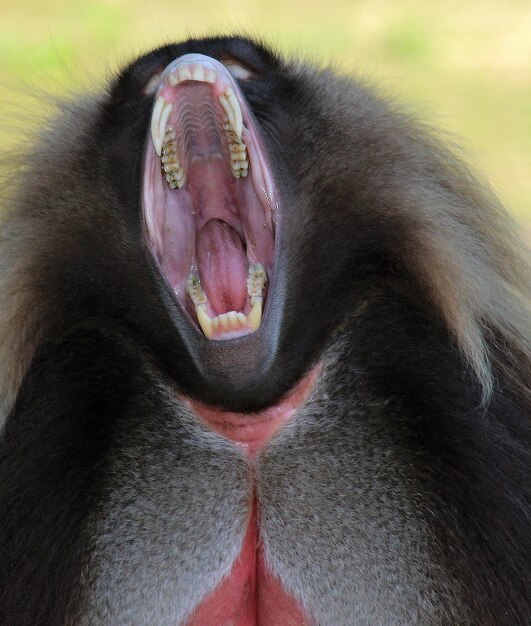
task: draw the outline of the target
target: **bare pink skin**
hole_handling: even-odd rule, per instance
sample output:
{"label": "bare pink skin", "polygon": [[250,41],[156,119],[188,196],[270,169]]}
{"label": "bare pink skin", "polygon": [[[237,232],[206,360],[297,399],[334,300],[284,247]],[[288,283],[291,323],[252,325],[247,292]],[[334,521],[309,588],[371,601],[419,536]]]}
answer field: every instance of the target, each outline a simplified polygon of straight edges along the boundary
{"label": "bare pink skin", "polygon": [[[187,622],[185,626],[312,626],[312,622],[297,601],[284,588],[280,580],[269,570],[261,548],[259,525],[259,502],[255,499],[241,551],[228,577],[197,608]],[[210,428],[224,437],[238,444],[253,462],[270,439],[291,419],[296,411],[307,399],[319,376],[320,366],[316,366],[276,405],[252,414],[244,414],[217,409],[192,399],[186,400],[192,411]]]}

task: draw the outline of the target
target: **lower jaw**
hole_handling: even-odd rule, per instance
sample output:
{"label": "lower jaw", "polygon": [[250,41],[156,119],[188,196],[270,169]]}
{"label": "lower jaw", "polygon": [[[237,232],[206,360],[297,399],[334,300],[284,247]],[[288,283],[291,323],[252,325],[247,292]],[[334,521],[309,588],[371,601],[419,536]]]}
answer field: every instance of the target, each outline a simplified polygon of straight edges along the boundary
{"label": "lower jaw", "polygon": [[258,514],[255,500],[242,549],[228,577],[200,604],[186,623],[187,626],[312,626],[313,622],[308,618],[300,605],[290,594],[285,591],[281,583],[268,569],[261,549],[257,520]]}

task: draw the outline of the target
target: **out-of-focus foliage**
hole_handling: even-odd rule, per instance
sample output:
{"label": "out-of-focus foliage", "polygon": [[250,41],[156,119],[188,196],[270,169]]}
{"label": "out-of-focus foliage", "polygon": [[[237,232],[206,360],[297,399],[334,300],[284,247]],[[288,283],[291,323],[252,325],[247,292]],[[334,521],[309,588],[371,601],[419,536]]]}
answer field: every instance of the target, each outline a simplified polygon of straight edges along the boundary
{"label": "out-of-focus foliage", "polygon": [[[423,117],[450,134],[465,148],[465,158],[481,171],[527,231],[531,233],[531,2],[527,0],[444,0],[304,0],[289,2],[282,0],[75,0],[0,0],[0,95],[5,111],[0,122],[0,139],[9,147],[15,139],[9,129],[30,123],[43,91],[61,92],[72,88],[89,88],[122,64],[150,47],[190,35],[242,31],[257,35],[285,52],[303,56],[317,63],[334,63],[342,72],[360,75],[416,110]],[[27,98],[32,90],[37,92],[38,100]]]}

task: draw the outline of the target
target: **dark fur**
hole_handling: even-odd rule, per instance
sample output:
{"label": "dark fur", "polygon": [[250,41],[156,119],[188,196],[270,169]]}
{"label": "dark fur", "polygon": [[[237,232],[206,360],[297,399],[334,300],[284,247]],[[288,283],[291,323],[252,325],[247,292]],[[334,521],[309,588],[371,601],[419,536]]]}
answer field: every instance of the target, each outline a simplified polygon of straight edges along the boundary
{"label": "dark fur", "polygon": [[[113,625],[164,626],[181,623],[205,593],[217,585],[238,553],[252,487],[250,470],[234,445],[203,429],[177,398],[177,391],[232,409],[249,410],[271,405],[318,359],[325,365],[313,396],[261,456],[257,469],[263,543],[271,568],[320,626],[393,624],[507,626],[531,624],[531,577],[529,276],[504,214],[497,204],[437,142],[359,84],[286,62],[242,39],[214,39],[167,46],[135,62],[100,96],[65,105],[57,122],[41,138],[8,188],[1,246],[0,360],[5,427],[0,446],[0,625],[5,626]],[[152,101],[141,90],[155,71],[186,51],[242,58],[259,77],[241,85],[261,128],[281,198],[278,269],[269,297],[270,312],[259,332],[240,341],[210,343],[191,330],[167,292],[143,242],[140,209],[140,172]]]}

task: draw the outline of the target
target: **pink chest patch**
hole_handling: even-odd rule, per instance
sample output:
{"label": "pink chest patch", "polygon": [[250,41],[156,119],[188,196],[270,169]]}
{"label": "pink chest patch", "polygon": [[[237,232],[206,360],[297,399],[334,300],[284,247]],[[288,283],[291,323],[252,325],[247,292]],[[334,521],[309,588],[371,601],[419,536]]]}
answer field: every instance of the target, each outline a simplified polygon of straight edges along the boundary
{"label": "pink chest patch", "polygon": [[[255,501],[241,552],[235,562],[229,575],[210,596],[202,602],[188,621],[187,626],[312,626],[312,622],[306,615],[296,600],[285,591],[281,583],[268,569],[262,554],[259,527],[259,502]],[[188,399],[189,406],[209,428],[236,443],[244,449],[250,460],[254,460],[267,443],[283,425],[287,423],[309,395],[315,383],[320,370],[318,365],[299,384],[276,405],[254,414],[243,414],[219,410],[194,400]]]}

